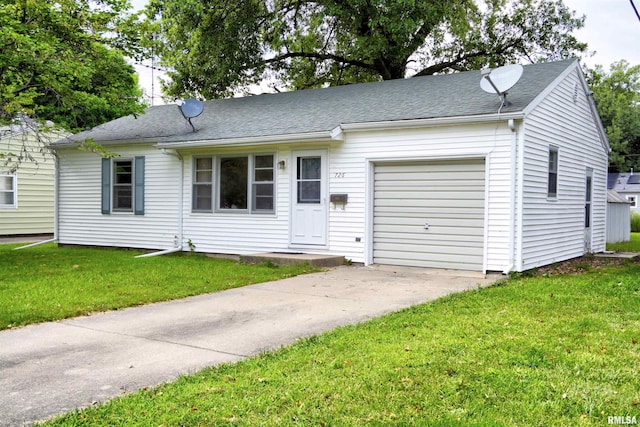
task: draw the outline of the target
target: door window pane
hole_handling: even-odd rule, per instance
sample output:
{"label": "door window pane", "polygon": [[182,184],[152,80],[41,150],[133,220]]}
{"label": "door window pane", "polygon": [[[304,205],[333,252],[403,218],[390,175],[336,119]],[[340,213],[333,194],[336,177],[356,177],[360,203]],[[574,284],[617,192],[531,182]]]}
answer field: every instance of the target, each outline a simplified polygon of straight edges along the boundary
{"label": "door window pane", "polygon": [[312,157],[298,157],[297,162],[297,202],[303,204],[316,204],[320,203],[321,195],[321,177],[322,173],[321,168],[321,157],[317,156]]}

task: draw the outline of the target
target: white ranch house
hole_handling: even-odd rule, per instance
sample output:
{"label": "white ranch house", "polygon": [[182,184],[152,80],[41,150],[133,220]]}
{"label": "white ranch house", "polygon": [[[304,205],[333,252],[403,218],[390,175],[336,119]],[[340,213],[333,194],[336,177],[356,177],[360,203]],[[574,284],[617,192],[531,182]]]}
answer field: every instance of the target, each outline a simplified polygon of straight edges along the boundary
{"label": "white ranch house", "polygon": [[[123,117],[55,144],[60,161],[56,237],[61,244],[112,246],[168,250],[189,250],[188,241],[200,252],[238,254],[269,252],[298,252],[341,255],[355,262],[486,271],[521,271],[605,249],[608,143],[578,61],[569,60],[524,66],[524,74],[508,94],[509,105],[502,107],[498,96],[480,90],[481,71],[477,71],[204,102],[204,112],[188,125],[177,105],[151,107],[144,115]],[[75,149],[75,142],[90,138],[120,156],[107,159]]]}

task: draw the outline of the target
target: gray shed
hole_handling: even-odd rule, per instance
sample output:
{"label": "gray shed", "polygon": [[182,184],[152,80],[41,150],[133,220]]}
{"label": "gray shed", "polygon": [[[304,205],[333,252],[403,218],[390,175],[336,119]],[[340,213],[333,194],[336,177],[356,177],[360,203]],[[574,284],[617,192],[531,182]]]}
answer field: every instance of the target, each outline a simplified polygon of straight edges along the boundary
{"label": "gray shed", "polygon": [[630,240],[630,210],[631,202],[626,198],[615,191],[609,189],[607,192],[607,222],[606,243],[616,243]]}

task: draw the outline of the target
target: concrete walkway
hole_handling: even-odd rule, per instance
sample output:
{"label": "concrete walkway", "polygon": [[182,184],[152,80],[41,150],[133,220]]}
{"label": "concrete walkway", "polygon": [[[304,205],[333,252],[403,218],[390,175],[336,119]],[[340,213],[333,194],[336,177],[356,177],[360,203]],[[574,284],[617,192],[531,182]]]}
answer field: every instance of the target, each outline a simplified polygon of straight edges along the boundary
{"label": "concrete walkway", "polygon": [[27,424],[78,408],[86,407],[122,394],[176,379],[180,375],[192,373],[204,367],[234,361],[291,343],[302,337],[320,333],[342,325],[351,324],[452,293],[490,285],[498,276],[486,277],[478,273],[384,266],[366,267],[337,267],[328,271],[184,299],[0,332],[0,426],[17,426]]}

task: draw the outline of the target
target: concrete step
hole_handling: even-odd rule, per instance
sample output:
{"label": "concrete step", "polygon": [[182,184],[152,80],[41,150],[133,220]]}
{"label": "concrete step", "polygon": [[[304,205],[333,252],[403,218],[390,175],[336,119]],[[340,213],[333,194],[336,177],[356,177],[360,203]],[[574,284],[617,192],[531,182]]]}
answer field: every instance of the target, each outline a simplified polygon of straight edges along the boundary
{"label": "concrete step", "polygon": [[343,265],[345,260],[343,256],[296,253],[273,252],[275,253],[260,253],[240,256],[240,261],[249,264],[272,263],[276,265],[287,265],[308,264],[315,267],[331,267]]}

